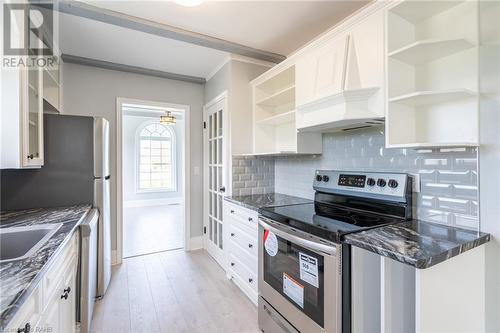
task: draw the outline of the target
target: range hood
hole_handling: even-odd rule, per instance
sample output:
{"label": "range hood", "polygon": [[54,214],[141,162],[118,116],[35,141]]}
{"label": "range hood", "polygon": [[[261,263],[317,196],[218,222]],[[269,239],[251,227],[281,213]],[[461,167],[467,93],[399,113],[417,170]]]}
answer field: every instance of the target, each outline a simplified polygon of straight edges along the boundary
{"label": "range hood", "polygon": [[325,97],[297,107],[296,115],[297,127],[298,131],[305,132],[332,132],[366,127],[380,125],[384,123],[384,118],[376,106],[378,104],[376,99],[380,97],[378,93],[379,87],[371,87],[358,89],[344,90],[339,93]]}

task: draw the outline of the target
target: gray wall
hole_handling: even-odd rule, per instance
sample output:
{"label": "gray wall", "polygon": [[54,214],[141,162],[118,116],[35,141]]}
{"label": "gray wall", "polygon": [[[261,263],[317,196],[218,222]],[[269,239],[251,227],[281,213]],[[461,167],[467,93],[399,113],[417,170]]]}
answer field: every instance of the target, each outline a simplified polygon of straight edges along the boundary
{"label": "gray wall", "polygon": [[116,186],[117,182],[116,173],[116,98],[121,97],[171,103],[190,105],[191,185],[190,189],[191,211],[191,237],[202,236],[202,230],[202,149],[202,110],[204,89],[202,85],[141,75],[108,70],[72,64],[64,64],[63,69],[63,105],[65,114],[101,116],[110,121],[111,190],[112,248],[116,249]]}
{"label": "gray wall", "polygon": [[421,190],[416,199],[417,217],[422,220],[474,229],[479,229],[478,182],[477,168],[478,156],[476,148],[430,149],[384,149],[384,138],[383,129],[379,128],[323,135],[323,154],[315,156],[281,157],[275,159],[275,192],[309,198],[313,198],[312,182],[315,169],[357,170],[419,173],[421,178]]}
{"label": "gray wall", "polygon": [[204,104],[206,104],[226,90],[228,90],[230,86],[230,73],[231,61],[229,61],[207,81],[205,85],[204,96]]}
{"label": "gray wall", "polygon": [[183,196],[183,178],[184,166],[182,163],[182,159],[184,140],[184,120],[177,116],[177,124],[172,127],[175,135],[176,169],[176,176],[177,182],[175,191],[144,192],[140,193],[137,192],[137,149],[136,151],[138,129],[146,122],[155,119],[150,117],[128,116],[123,116],[123,142],[123,190],[124,206],[130,201],[174,198],[178,198],[177,202],[182,202]]}

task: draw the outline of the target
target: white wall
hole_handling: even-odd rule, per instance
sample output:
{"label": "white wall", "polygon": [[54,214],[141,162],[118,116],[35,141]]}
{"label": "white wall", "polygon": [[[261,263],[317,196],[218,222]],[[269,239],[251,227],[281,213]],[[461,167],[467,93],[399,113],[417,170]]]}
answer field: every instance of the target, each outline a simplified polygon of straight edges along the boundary
{"label": "white wall", "polygon": [[145,192],[137,192],[137,167],[138,163],[137,158],[137,132],[145,123],[155,119],[151,117],[130,116],[126,115],[123,118],[123,126],[122,131],[123,137],[122,141],[123,147],[123,190],[124,206],[131,205],[136,205],[138,201],[154,200],[158,202],[173,203],[181,203],[183,198],[183,176],[184,166],[182,162],[182,158],[184,143],[184,120],[177,116],[177,124],[172,127],[175,137],[175,142],[176,184],[176,189],[173,191]]}
{"label": "white wall", "polygon": [[112,248],[116,249],[116,157],[116,98],[120,97],[186,105],[190,106],[191,184],[190,188],[191,214],[191,237],[202,236],[202,188],[203,182],[201,169],[203,161],[202,156],[202,110],[204,89],[203,85],[122,72],[72,64],[63,64],[63,79],[64,85],[63,98],[64,114],[99,116],[105,117],[110,123],[110,155],[111,177],[111,211],[112,233]]}

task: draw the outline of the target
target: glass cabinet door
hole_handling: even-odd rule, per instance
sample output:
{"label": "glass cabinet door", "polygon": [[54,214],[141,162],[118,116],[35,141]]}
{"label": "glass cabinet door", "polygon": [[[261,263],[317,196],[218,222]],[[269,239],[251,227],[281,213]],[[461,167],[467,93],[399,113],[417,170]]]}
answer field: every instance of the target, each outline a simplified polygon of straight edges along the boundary
{"label": "glass cabinet door", "polygon": [[[23,150],[24,154],[23,159],[25,166],[39,166],[43,165],[43,67],[32,67],[24,69],[25,86],[26,90],[25,97],[23,122],[24,122]],[[37,57],[36,52],[30,51],[30,58]],[[30,31],[30,39],[37,40],[33,33]]]}

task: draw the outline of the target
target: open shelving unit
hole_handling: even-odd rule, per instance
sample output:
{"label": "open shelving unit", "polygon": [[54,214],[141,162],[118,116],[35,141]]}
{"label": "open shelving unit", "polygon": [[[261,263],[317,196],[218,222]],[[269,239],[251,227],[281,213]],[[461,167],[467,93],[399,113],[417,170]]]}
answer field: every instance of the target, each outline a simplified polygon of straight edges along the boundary
{"label": "open shelving unit", "polygon": [[386,142],[387,147],[408,147],[475,146],[479,145],[478,124],[478,11],[478,3],[471,1],[403,1],[390,8],[387,15],[387,89]]}
{"label": "open shelving unit", "polygon": [[253,104],[254,133],[253,137],[254,143],[253,155],[286,155],[302,153],[321,153],[321,135],[317,133],[311,134],[301,134],[297,132],[296,119],[295,96],[295,66],[293,65],[275,74],[256,82],[252,82],[254,106]]}

